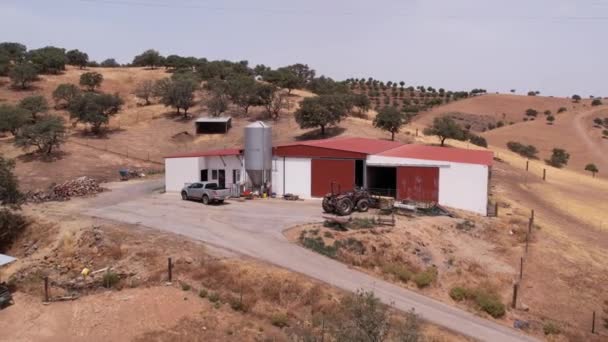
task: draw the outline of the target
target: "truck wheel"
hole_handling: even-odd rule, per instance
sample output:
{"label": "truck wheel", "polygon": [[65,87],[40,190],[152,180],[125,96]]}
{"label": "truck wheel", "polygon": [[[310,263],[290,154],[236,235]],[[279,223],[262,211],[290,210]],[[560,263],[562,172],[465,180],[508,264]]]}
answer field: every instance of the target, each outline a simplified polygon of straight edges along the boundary
{"label": "truck wheel", "polygon": [[224,200],[219,200],[216,202],[220,205],[224,203]]}
{"label": "truck wheel", "polygon": [[203,204],[208,205],[209,203],[209,197],[206,195],[204,195],[202,199],[203,203]]}
{"label": "truck wheel", "polygon": [[353,205],[352,201],[348,198],[346,197],[339,200],[338,201],[336,205],[336,213],[341,216],[349,215],[352,211]]}
{"label": "truck wheel", "polygon": [[362,199],[357,202],[357,210],[361,212],[367,212],[369,208],[369,201],[366,199]]}
{"label": "truck wheel", "polygon": [[182,200],[188,200],[188,197],[187,192],[183,191],[182,190],[181,195]]}
{"label": "truck wheel", "polygon": [[322,202],[322,207],[325,213],[331,213],[333,212],[335,208],[334,207],[330,202],[331,201],[329,198],[325,197]]}

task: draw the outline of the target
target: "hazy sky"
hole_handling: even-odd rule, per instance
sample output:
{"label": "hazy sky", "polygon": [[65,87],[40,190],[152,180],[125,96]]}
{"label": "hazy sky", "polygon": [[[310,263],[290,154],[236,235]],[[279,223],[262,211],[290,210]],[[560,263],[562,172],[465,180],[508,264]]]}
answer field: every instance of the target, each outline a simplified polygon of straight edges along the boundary
{"label": "hazy sky", "polygon": [[546,95],[584,95],[608,96],[606,84],[608,53],[608,1],[576,0],[377,0],[373,1],[341,0],[312,0],[296,2],[273,0],[230,0],[220,1],[156,0],[0,0],[0,41],[19,41],[31,48],[53,45],[81,49],[98,62],[110,56],[124,63],[145,49],[154,48],[165,54],[191,55],[211,59],[249,60],[251,65],[261,63],[275,67],[297,62],[307,63],[322,74],[338,79],[369,76],[383,80],[404,81],[409,85],[428,85],[456,90],[479,87],[494,91],[507,91],[513,87],[520,93],[538,89]]}

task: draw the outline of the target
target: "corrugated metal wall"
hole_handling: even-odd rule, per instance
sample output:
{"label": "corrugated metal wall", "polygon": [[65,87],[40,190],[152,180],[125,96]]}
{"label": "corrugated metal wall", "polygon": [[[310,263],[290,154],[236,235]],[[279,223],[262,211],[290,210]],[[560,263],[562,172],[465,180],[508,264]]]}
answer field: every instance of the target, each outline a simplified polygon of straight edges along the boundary
{"label": "corrugated metal wall", "polygon": [[439,168],[435,167],[397,167],[397,200],[410,200],[424,202],[438,202],[439,198]]}
{"label": "corrugated metal wall", "polygon": [[[312,175],[311,190],[311,195],[314,197],[323,197],[326,193],[331,192],[331,182],[334,182],[340,185],[340,189],[342,192],[352,190],[355,183],[355,160],[323,159],[312,159],[311,171]],[[333,190],[338,191],[337,187]]]}

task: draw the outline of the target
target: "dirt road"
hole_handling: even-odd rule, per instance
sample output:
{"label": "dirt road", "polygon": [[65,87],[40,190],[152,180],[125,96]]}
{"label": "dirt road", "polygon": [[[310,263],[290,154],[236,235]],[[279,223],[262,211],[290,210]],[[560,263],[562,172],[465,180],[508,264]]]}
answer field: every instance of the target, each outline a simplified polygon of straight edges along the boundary
{"label": "dirt road", "polygon": [[584,123],[584,119],[598,112],[597,108],[578,114],[574,119],[574,125],[577,134],[581,140],[591,152],[597,160],[601,161],[601,164],[608,165],[608,156],[606,155],[606,151],[603,151],[600,145],[595,143],[590,137],[588,133],[588,129],[586,129]]}
{"label": "dirt road", "polygon": [[220,247],[239,252],[309,276],[350,292],[359,289],[372,290],[382,300],[401,310],[413,309],[426,320],[465,335],[484,341],[536,341],[533,337],[526,336],[515,330],[475,316],[469,313],[349,268],[343,264],[292,244],[283,236],[282,230],[296,225],[320,220],[320,205],[317,201],[297,202],[288,202],[277,200],[262,200],[242,202],[233,201],[222,206],[205,206],[196,202],[182,201],[177,194],[161,194],[153,192],[161,185],[160,181],[139,182],[132,187],[123,185],[84,203],[88,208],[84,213],[90,216],[136,224],[183,235]]}

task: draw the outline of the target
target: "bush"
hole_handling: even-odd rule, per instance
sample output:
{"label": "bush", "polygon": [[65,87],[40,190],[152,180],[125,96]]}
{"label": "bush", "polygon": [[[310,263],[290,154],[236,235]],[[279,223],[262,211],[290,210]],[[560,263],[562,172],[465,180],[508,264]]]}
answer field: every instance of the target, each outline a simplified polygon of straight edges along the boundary
{"label": "bush", "polygon": [[107,270],[109,271],[105,272],[102,278],[102,284],[104,287],[109,289],[115,287],[113,286],[117,285],[120,280],[119,275],[111,270]]}
{"label": "bush", "polygon": [[436,280],[437,276],[437,270],[435,267],[431,267],[426,270],[415,275],[413,278],[414,283],[416,284],[418,288],[423,288],[428,286],[434,282]]}
{"label": "bush", "polygon": [[206,298],[208,294],[207,290],[205,289],[200,289],[198,294],[200,298]]}
{"label": "bush", "polygon": [[281,328],[289,326],[288,321],[288,317],[286,314],[282,313],[274,313],[271,317],[271,324],[277,327]]}
{"label": "bush", "polygon": [[397,263],[387,263],[382,266],[382,272],[386,274],[390,274],[394,276],[402,282],[407,283],[412,277],[413,273],[404,265]]}
{"label": "bush", "polygon": [[213,303],[216,303],[220,301],[220,297],[218,293],[216,292],[211,292],[213,293],[209,293],[207,298],[208,298],[209,301]]}
{"label": "bush", "polygon": [[373,228],[376,226],[376,222],[374,218],[355,218],[350,222],[349,223],[349,228],[354,229],[368,229]]}
{"label": "bush", "polygon": [[565,149],[554,148],[551,155],[550,159],[546,160],[546,163],[550,165],[555,167],[560,168],[566,165],[567,165],[570,156],[571,155],[564,150]]}
{"label": "bush", "polygon": [[337,245],[330,246],[332,245],[326,245],[321,237],[312,238],[308,237],[301,236],[300,241],[304,247],[331,258],[336,258],[336,256],[338,249]]}
{"label": "bush", "polygon": [[24,231],[28,224],[26,218],[18,213],[8,209],[2,208],[0,211],[0,252],[4,252],[12,245],[13,241],[19,237]]}
{"label": "bush", "polygon": [[567,108],[565,107],[560,107],[557,112],[558,114],[561,113],[566,112],[567,110]]}
{"label": "bush", "polygon": [[504,316],[506,311],[505,306],[500,300],[499,296],[496,294],[491,292],[487,292],[482,290],[478,290],[475,295],[475,301],[478,306],[484,311],[492,316],[492,317],[497,318]]}
{"label": "bush", "polygon": [[228,302],[231,308],[235,311],[247,312],[249,311],[249,307],[245,305],[245,304],[241,298],[233,297],[228,298]]}
{"label": "bush", "polygon": [[452,299],[456,301],[462,301],[466,299],[470,299],[471,297],[471,291],[468,289],[463,287],[457,286],[451,289],[449,294]]}
{"label": "bush", "polygon": [[591,105],[593,106],[597,106],[602,105],[602,101],[598,98],[594,99],[593,98]]}
{"label": "bush", "polygon": [[537,159],[536,155],[539,151],[532,145],[525,145],[518,142],[515,142],[511,141],[507,143],[507,147],[512,151],[524,157],[531,159]]}
{"label": "bush", "polygon": [[181,288],[183,291],[187,291],[191,290],[191,285],[188,285],[190,284],[184,282],[180,282]]}
{"label": "bush", "polygon": [[552,322],[548,322],[543,325],[543,331],[545,335],[549,335],[554,334],[552,335],[557,335],[561,333],[561,329],[554,323]]}
{"label": "bush", "polygon": [[486,140],[484,137],[476,135],[469,133],[469,140],[472,144],[483,147],[487,147],[488,145]]}

